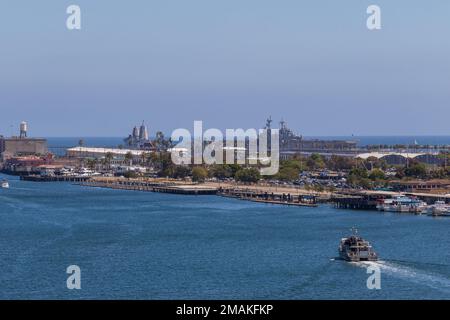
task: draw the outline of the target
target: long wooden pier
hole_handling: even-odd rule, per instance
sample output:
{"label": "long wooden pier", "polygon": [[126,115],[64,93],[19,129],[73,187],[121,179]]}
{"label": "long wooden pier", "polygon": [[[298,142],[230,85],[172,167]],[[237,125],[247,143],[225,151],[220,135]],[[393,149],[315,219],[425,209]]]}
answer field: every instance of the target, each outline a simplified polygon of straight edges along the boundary
{"label": "long wooden pier", "polygon": [[141,191],[154,192],[191,195],[215,195],[217,192],[217,188],[200,186],[198,185],[181,185],[173,183],[165,183],[131,180],[102,181],[89,180],[79,184],[83,186],[126,190]]}
{"label": "long wooden pier", "polygon": [[252,190],[239,189],[233,188],[227,189],[219,188],[218,195],[225,197],[237,198],[238,199],[256,202],[281,205],[298,206],[317,207],[317,197],[312,195],[292,195],[289,193],[271,193]]}
{"label": "long wooden pier", "polygon": [[79,183],[87,181],[91,178],[90,177],[72,176],[50,176],[30,175],[22,175],[24,176],[20,176],[20,180],[36,182],[74,182]]}
{"label": "long wooden pier", "polygon": [[123,179],[99,180],[93,179],[79,183],[79,185],[91,187],[107,188],[123,190],[143,191],[190,195],[217,195],[255,202],[280,205],[298,206],[317,207],[317,197],[312,195],[292,195],[288,193],[270,193],[239,188],[220,188],[202,185],[192,184],[183,184],[172,182],[153,182],[142,180]]}

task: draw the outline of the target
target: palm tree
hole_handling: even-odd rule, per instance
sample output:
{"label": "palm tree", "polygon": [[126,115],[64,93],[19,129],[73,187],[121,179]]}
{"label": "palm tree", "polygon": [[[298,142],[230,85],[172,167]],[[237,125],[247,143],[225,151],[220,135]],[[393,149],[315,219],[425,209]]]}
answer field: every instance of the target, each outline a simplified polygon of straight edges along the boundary
{"label": "palm tree", "polygon": [[165,138],[164,133],[160,131],[159,131],[156,133],[155,146],[158,152],[159,151],[165,150],[165,149],[167,146]]}
{"label": "palm tree", "polygon": [[158,169],[160,167],[159,165],[160,161],[160,157],[158,152],[152,152],[154,153],[149,153],[147,158],[146,161],[148,162],[146,162],[148,166],[154,169]]}
{"label": "palm tree", "polygon": [[105,161],[108,167],[109,170],[111,166],[111,163],[114,157],[112,153],[111,152],[107,152],[105,155]]}
{"label": "palm tree", "polygon": [[148,158],[149,158],[149,153],[145,152],[142,152],[140,156],[141,158],[141,163],[144,164],[146,163]]}
{"label": "palm tree", "polygon": [[133,156],[131,152],[129,150],[125,155],[125,161],[129,163],[130,167],[132,164]]}
{"label": "palm tree", "polygon": [[88,159],[87,161],[87,165],[89,169],[94,170],[96,169],[97,159]]}

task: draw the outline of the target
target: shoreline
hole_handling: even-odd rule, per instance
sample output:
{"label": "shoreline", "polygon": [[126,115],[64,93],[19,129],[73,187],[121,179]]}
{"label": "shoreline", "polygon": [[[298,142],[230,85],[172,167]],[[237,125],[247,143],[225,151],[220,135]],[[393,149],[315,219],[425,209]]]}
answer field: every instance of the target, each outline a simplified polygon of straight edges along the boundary
{"label": "shoreline", "polygon": [[450,202],[450,195],[427,193],[413,193],[386,191],[343,189],[338,189],[332,192],[328,191],[313,191],[298,187],[288,186],[275,186],[263,183],[253,184],[247,184],[232,182],[216,182],[210,181],[195,183],[185,180],[166,178],[132,178],[110,177],[53,177],[31,176],[20,176],[21,180],[36,182],[70,182],[80,186],[117,189],[135,191],[155,192],[185,195],[214,195],[267,204],[295,206],[316,207],[321,203],[328,203],[340,208],[375,211],[377,203],[380,199],[384,199],[401,195],[412,196],[425,201],[430,204],[438,200]]}

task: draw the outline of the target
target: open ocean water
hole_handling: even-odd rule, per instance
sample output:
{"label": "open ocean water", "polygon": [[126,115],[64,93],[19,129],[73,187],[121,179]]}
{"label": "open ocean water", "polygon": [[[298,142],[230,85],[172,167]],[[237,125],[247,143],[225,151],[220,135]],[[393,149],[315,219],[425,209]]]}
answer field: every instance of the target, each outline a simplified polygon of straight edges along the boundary
{"label": "open ocean water", "polygon": [[[7,177],[12,188],[0,190],[0,299],[450,299],[450,218],[435,218],[414,215],[342,210],[325,205],[318,208],[297,208],[254,203],[214,196],[186,196],[82,187],[66,183],[37,183],[21,181],[13,177]],[[349,263],[335,259],[340,238],[347,235],[351,226],[356,226],[364,237],[371,241],[382,261],[371,263],[381,267],[381,290],[369,290],[366,286],[367,277],[366,268],[370,263]],[[66,267],[76,264],[81,268],[81,290],[67,290],[66,285]]]}

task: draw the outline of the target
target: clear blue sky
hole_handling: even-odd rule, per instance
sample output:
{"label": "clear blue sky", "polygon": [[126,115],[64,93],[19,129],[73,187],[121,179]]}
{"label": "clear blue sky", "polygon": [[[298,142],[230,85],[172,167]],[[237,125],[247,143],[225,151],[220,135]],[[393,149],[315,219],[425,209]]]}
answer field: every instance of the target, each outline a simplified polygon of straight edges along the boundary
{"label": "clear blue sky", "polygon": [[[261,127],[269,114],[278,122],[282,116],[294,130],[305,135],[450,135],[450,1],[446,0],[340,0],[145,0],[141,1],[85,0],[45,0],[39,1],[5,0],[0,2],[0,133],[9,135],[21,120],[29,121],[31,135],[39,136],[126,136],[134,125],[145,119],[152,135],[156,129],[170,133],[174,128],[183,127],[191,128],[193,120],[203,120],[206,127],[231,128]],[[69,4],[79,4],[82,10],[82,31],[70,31],[65,28],[66,9]],[[366,29],[366,9],[369,4],[378,4],[382,10],[382,30],[373,32]]]}

